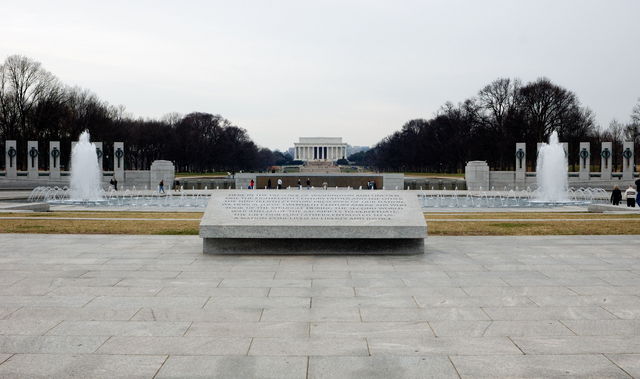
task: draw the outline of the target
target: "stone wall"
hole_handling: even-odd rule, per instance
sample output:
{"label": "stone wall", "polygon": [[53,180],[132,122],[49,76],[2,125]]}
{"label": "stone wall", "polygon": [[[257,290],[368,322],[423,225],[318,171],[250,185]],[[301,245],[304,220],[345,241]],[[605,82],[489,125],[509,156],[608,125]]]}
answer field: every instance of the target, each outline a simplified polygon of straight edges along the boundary
{"label": "stone wall", "polygon": [[313,187],[320,187],[326,182],[328,187],[335,187],[344,188],[348,187],[357,188],[361,187],[366,188],[368,181],[374,180],[378,189],[399,190],[404,189],[404,174],[400,173],[346,173],[342,174],[310,173],[241,173],[235,175],[235,188],[248,188],[251,180],[254,180],[257,189],[266,187],[269,179],[271,179],[272,187],[276,189],[278,177],[283,180],[283,187],[295,187],[299,178],[303,186],[306,186],[306,180],[309,178]]}
{"label": "stone wall", "polygon": [[[154,166],[155,162],[152,165],[152,170],[122,170],[122,176],[118,181],[118,190],[131,189],[135,186],[138,189],[157,189],[160,178],[164,179],[165,185],[165,189],[172,188],[173,183],[175,176],[175,171],[171,162],[165,161],[160,161],[166,163],[161,163]],[[35,175],[29,176],[27,172],[16,172],[16,177],[7,176],[5,172],[0,172],[0,189],[30,190],[40,186],[61,187],[69,186],[70,180],[70,172],[66,171],[53,171],[55,175],[48,171],[40,171]],[[113,171],[103,171],[102,186],[106,191],[109,187],[109,182],[115,176]]]}

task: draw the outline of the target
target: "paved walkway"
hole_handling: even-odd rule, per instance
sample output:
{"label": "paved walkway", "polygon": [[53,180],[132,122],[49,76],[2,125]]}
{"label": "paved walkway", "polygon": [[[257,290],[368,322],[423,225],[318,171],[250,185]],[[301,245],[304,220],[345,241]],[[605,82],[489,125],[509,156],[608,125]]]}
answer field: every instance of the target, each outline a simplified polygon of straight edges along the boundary
{"label": "paved walkway", "polygon": [[556,376],[627,377],[640,375],[640,236],[506,237],[429,237],[425,256],[398,257],[358,256],[202,256],[200,238],[193,236],[0,235],[0,377],[173,378],[177,377],[378,378],[432,377],[552,377]]}

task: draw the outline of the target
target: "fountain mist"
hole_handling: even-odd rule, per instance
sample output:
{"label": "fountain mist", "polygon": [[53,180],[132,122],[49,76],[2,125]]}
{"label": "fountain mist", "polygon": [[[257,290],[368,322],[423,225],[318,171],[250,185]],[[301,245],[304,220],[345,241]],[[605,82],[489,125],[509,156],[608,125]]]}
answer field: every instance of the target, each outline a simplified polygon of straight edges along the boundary
{"label": "fountain mist", "polygon": [[102,174],[99,166],[95,144],[90,142],[90,137],[88,131],[84,131],[80,136],[78,141],[72,150],[71,171],[71,178],[70,187],[72,200],[83,201],[97,201],[103,199],[103,191],[101,187],[101,180]]}
{"label": "fountain mist", "polygon": [[537,181],[539,192],[537,200],[545,202],[564,202],[568,201],[568,164],[563,146],[559,142],[557,131],[553,131],[549,139],[549,144],[543,143],[538,154],[536,171]]}

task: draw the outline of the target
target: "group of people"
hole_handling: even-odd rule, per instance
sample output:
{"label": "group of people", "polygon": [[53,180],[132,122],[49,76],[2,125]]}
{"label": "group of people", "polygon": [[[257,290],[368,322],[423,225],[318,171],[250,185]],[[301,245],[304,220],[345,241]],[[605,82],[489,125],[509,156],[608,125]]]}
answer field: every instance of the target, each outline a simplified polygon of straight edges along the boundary
{"label": "group of people", "polygon": [[[640,193],[636,189],[640,184],[640,179],[635,181],[636,187],[635,189],[631,184],[625,191],[624,194],[624,199],[626,199],[627,207],[635,207],[636,203],[640,205]],[[618,206],[623,199],[623,194],[618,186],[614,186],[612,192],[610,201],[614,205]]]}
{"label": "group of people", "polygon": [[[282,189],[283,187],[283,182],[281,178],[278,178],[276,182],[276,188],[278,189]],[[266,190],[267,189],[272,189],[273,185],[271,179],[269,178],[267,182]],[[250,189],[254,189],[255,187],[255,183],[253,179],[251,179],[248,188]],[[306,183],[307,190],[311,188],[311,182],[310,178],[307,178]],[[298,188],[302,190],[302,183],[300,179],[298,179],[297,184]]]}
{"label": "group of people", "polygon": [[[113,190],[117,191],[118,189],[118,182],[116,178],[112,177],[109,182],[110,185]],[[158,193],[165,193],[164,186],[164,180],[161,180],[158,185]],[[179,181],[175,180],[175,188],[179,190]]]}
{"label": "group of people", "polygon": [[[283,183],[282,179],[278,178],[276,184],[277,182],[277,189],[282,189]],[[266,188],[268,189],[272,189],[272,183],[271,179],[268,179],[267,186]],[[250,185],[250,189],[253,189],[254,182],[255,181],[251,180]]]}
{"label": "group of people", "polygon": [[373,180],[371,180],[367,182],[367,189],[372,190],[376,190],[377,188],[376,182]]}

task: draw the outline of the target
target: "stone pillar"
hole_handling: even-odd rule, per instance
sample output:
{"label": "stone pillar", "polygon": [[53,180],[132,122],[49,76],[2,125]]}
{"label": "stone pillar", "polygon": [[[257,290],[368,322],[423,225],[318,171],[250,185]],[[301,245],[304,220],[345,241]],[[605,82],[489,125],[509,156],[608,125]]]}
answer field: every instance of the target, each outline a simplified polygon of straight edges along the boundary
{"label": "stone pillar", "polygon": [[489,171],[489,167],[486,161],[471,161],[466,164],[465,170],[465,179],[468,190],[476,191],[483,190],[489,190],[490,182]]}
{"label": "stone pillar", "polygon": [[601,154],[600,152],[601,159],[601,180],[611,180],[612,166],[612,159],[613,155],[612,142],[603,142],[601,148]]}
{"label": "stone pillar", "polygon": [[17,178],[17,147],[16,140],[7,140],[5,143],[5,166],[6,176],[4,177],[11,178]]}
{"label": "stone pillar", "polygon": [[623,173],[622,180],[633,180],[634,164],[635,159],[634,154],[634,143],[631,141],[624,141],[623,144],[623,149],[622,153],[623,157]]}
{"label": "stone pillar", "polygon": [[123,142],[114,142],[114,151],[113,155],[114,163],[114,177],[119,183],[119,185],[124,185],[124,155],[125,151]]}
{"label": "stone pillar", "polygon": [[104,168],[103,167],[103,154],[104,156],[103,143],[101,142],[94,142],[96,146],[96,153],[100,170],[101,172]]}
{"label": "stone pillar", "polygon": [[27,148],[27,156],[28,178],[31,179],[39,179],[38,170],[38,159],[39,155],[38,146],[38,141],[28,141]]}
{"label": "stone pillar", "polygon": [[526,175],[527,162],[526,157],[526,143],[516,143],[515,161],[515,177],[516,185],[520,188],[524,188],[525,181]]}
{"label": "stone pillar", "polygon": [[164,181],[164,187],[165,191],[172,189],[175,178],[175,169],[173,164],[171,161],[161,160],[157,160],[152,162],[150,169],[150,178],[149,189],[157,189],[161,180]]}
{"label": "stone pillar", "polygon": [[60,146],[60,141],[49,141],[49,170],[50,174],[49,175],[50,179],[58,179],[61,177],[60,172],[60,159],[61,155]]}
{"label": "stone pillar", "polygon": [[590,159],[591,155],[590,150],[590,142],[580,142],[579,153],[579,179],[587,181],[590,180]]}

